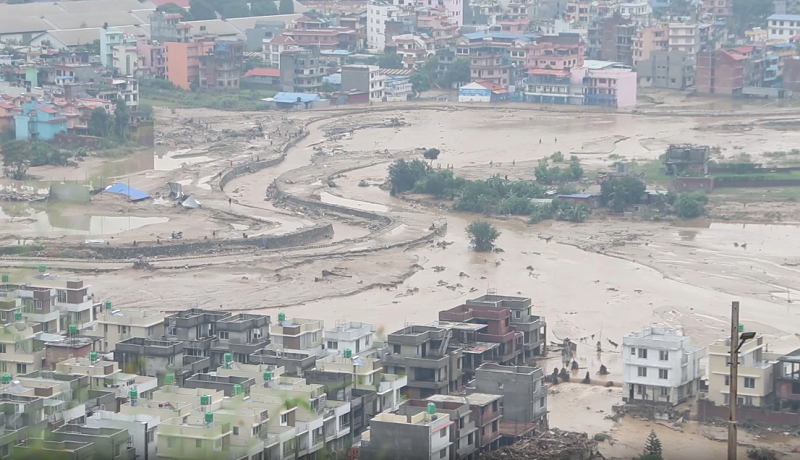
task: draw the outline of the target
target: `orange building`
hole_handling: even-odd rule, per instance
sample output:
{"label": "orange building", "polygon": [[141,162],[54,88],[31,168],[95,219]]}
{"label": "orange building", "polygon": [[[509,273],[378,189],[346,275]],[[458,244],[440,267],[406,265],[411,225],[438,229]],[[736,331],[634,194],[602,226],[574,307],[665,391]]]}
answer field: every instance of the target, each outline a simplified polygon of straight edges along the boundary
{"label": "orange building", "polygon": [[214,41],[197,41],[188,43],[172,42],[166,42],[166,49],[167,56],[166,69],[166,76],[169,81],[175,85],[185,90],[190,90],[192,83],[200,84],[200,57],[214,48]]}

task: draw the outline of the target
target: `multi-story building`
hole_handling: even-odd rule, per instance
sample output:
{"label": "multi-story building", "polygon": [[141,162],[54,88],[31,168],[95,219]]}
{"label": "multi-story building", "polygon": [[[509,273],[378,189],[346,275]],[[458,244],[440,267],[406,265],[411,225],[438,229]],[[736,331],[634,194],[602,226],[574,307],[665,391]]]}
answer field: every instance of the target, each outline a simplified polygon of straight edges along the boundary
{"label": "multi-story building", "polygon": [[144,74],[152,78],[164,78],[166,74],[166,46],[157,42],[151,42],[145,35],[140,35],[136,37],[136,46],[138,54],[142,57],[142,61],[140,69]]}
{"label": "multi-story building", "polygon": [[[739,356],[738,379],[738,405],[742,405],[771,408],[774,401],[774,378],[777,356],[766,352],[763,336],[759,336],[754,339],[744,343],[740,350]],[[717,405],[727,405],[731,402],[729,397],[730,381],[730,339],[726,338],[708,346],[708,389],[707,398]]]}
{"label": "multi-story building", "polygon": [[112,48],[112,56],[111,67],[121,75],[128,76],[138,76],[140,72],[140,68],[144,66],[144,58],[139,55],[138,48],[136,43],[126,43],[128,44],[117,45]]}
{"label": "multi-story building", "polygon": [[279,68],[280,66],[280,55],[285,51],[290,51],[299,49],[299,47],[295,41],[290,36],[282,35],[276,35],[269,38],[263,38],[263,54],[262,59],[270,65]]}
{"label": "multi-story building", "polygon": [[774,40],[789,41],[790,38],[796,35],[800,34],[800,14],[773,14],[767,18],[768,40]]}
{"label": "multi-story building", "polygon": [[354,90],[364,93],[368,93],[370,102],[379,102],[383,101],[386,76],[381,74],[379,66],[369,65],[350,65],[341,67],[342,83],[342,89],[346,91]]}
{"label": "multi-story building", "polygon": [[34,339],[41,330],[41,326],[23,321],[20,299],[7,299],[0,299],[0,342],[0,372],[15,375],[24,374],[41,369],[45,356],[44,350],[34,349]]}
{"label": "multi-story building", "polygon": [[637,70],[638,86],[645,87],[664,88],[682,90],[694,84],[694,59],[689,57],[684,51],[673,51],[659,50],[650,52],[649,58],[639,62],[637,65]]}
{"label": "multi-story building", "polygon": [[590,105],[621,108],[626,107],[632,107],[636,105],[637,85],[637,74],[629,68],[619,67],[612,63],[587,61],[587,66],[580,70],[585,70],[583,82],[584,105]]}
{"label": "multi-story building", "polygon": [[460,403],[468,404],[472,413],[472,419],[477,429],[475,443],[476,452],[483,452],[498,449],[500,442],[500,424],[502,420],[501,409],[503,405],[503,396],[494,394],[478,393],[473,392],[467,395],[433,395],[426,400],[438,404],[444,402],[459,404]]}
{"label": "multi-story building", "polygon": [[92,427],[83,425],[67,424],[52,430],[50,434],[50,439],[57,443],[61,442],[84,443],[92,445],[95,457],[100,458],[109,458],[113,460],[132,460],[136,459],[137,455],[136,451],[132,444],[129,444],[129,435],[128,430],[109,427]]}
{"label": "multi-story building", "polygon": [[523,333],[523,351],[525,363],[538,357],[546,356],[547,352],[546,346],[547,342],[547,328],[544,316],[532,315],[531,299],[526,297],[506,296],[491,293],[465,302],[467,306],[487,306],[502,309],[508,309],[512,312],[511,323],[517,331]]}
{"label": "multi-story building", "polygon": [[[451,40],[457,37],[460,26],[444,14],[442,10],[435,8],[429,8],[425,10],[417,11],[416,28],[424,28],[430,31],[429,37],[431,38],[436,49],[442,49],[447,47]],[[398,39],[395,34],[393,40]]]}
{"label": "multi-story building", "polygon": [[703,17],[711,21],[724,20],[732,15],[733,9],[733,0],[702,0],[702,7]]}
{"label": "multi-story building", "polygon": [[193,42],[166,42],[166,78],[175,85],[185,90],[189,90],[194,87],[199,88],[200,82],[200,58],[214,47],[214,41],[195,41]]}
{"label": "multi-story building", "polygon": [[325,64],[316,50],[297,49],[282,52],[280,55],[280,82],[282,89],[287,91],[308,92],[319,92],[323,84],[323,77],[326,75]]}
{"label": "multi-story building", "polygon": [[533,69],[528,70],[528,75],[523,81],[523,101],[528,102],[554,104],[582,105],[584,101],[583,88],[583,78],[585,71],[580,68],[565,70]]}
{"label": "multi-story building", "polygon": [[800,349],[779,357],[776,365],[775,374],[776,379],[775,384],[775,394],[779,409],[790,408],[796,412],[800,409]]}
{"label": "multi-story building", "polygon": [[647,27],[641,27],[637,28],[632,39],[632,49],[633,51],[632,64],[638,70],[639,63],[647,60],[651,58],[651,53],[655,51],[667,50],[668,42],[668,26],[662,25]]}
{"label": "multi-story building", "polygon": [[119,46],[135,46],[135,40],[134,36],[124,35],[122,28],[105,26],[99,29],[100,33],[99,39],[100,41],[100,62],[103,67],[112,68],[113,66],[113,48]]}
{"label": "multi-story building", "polygon": [[744,76],[747,57],[743,55],[725,50],[697,52],[696,61],[695,88],[698,93],[703,94],[724,95],[733,96],[741,94],[744,86]]}
{"label": "multi-story building", "polygon": [[369,431],[363,434],[359,451],[359,458],[365,460],[403,460],[407,459],[436,460],[451,458],[451,452],[453,445],[451,438],[451,432],[453,424],[448,414],[437,412],[436,404],[430,401],[425,411],[412,415],[407,415],[388,413],[381,413],[371,420]]}
{"label": "multi-story building", "polygon": [[[470,76],[472,81],[481,80],[505,87],[514,83],[511,54],[512,48],[534,43],[538,36],[531,34],[518,34],[476,32],[463,35],[456,40],[456,58],[464,57],[470,60]],[[524,72],[524,68],[520,71]]]}
{"label": "multi-story building", "polygon": [[544,374],[541,368],[537,367],[515,366],[504,366],[487,362],[475,371],[475,380],[467,387],[468,395],[472,393],[481,393],[503,395],[503,405],[502,410],[503,422],[510,422],[520,424],[514,430],[516,435],[521,430],[547,429],[548,424],[547,415],[547,387],[544,382]]}
{"label": "multi-story building", "polygon": [[[477,458],[477,447],[478,429],[469,404],[465,398],[456,397],[450,400],[430,399],[423,400],[413,399],[408,401],[395,412],[399,415],[413,416],[428,410],[428,404],[435,404],[437,413],[446,413],[453,423],[450,433],[451,448],[449,452],[449,457],[444,457],[450,460],[460,459],[469,460]],[[436,395],[430,398],[435,398],[441,395]]]}
{"label": "multi-story building", "polygon": [[588,24],[589,22],[591,6],[591,2],[575,0],[567,1],[566,10],[566,19],[570,19],[574,20],[578,23],[584,24]]}
{"label": "multi-story building", "polygon": [[280,350],[286,352],[305,352],[320,357],[325,354],[323,332],[323,322],[319,320],[296,318],[287,319],[284,313],[279,313],[278,321],[270,326],[270,336],[271,342],[268,347],[270,350]]}
{"label": "multi-story building", "polygon": [[91,388],[104,388],[108,391],[113,391],[118,398],[127,398],[131,389],[136,389],[140,397],[147,398],[157,386],[157,378],[132,374],[120,371],[117,362],[100,360],[95,356],[88,358],[71,358],[56,364],[56,372],[64,374],[77,374],[89,376]]}
{"label": "multi-story building", "polygon": [[86,335],[100,337],[99,348],[94,351],[107,352],[114,351],[118,342],[132,338],[138,338],[145,339],[162,337],[165,332],[164,324],[165,314],[161,312],[154,312],[145,310],[119,309],[114,310],[110,301],[105,301],[103,312],[97,314],[96,324],[94,330],[86,331]]}
{"label": "multi-story building", "polygon": [[269,342],[268,337],[268,329],[270,321],[269,316],[241,313],[220,318],[216,323],[216,339],[212,344],[211,351],[212,367],[220,367],[224,362],[225,353],[231,353],[233,362],[248,363],[250,355],[266,347]]}
{"label": "multi-story building", "polygon": [[55,139],[56,134],[67,133],[67,117],[51,107],[37,103],[37,102],[23,104],[21,114],[14,115],[16,135],[16,140],[32,140],[30,141],[43,140],[47,141]]}
{"label": "multi-story building", "polygon": [[692,346],[689,337],[679,335],[676,329],[652,327],[628,335],[623,338],[623,351],[624,367],[623,371],[624,393],[623,400],[628,402],[641,401],[671,405],[679,404],[698,393],[702,372],[700,361],[702,354],[702,348]]}
{"label": "multi-story building", "polygon": [[220,319],[230,316],[231,312],[205,310],[192,308],[167,316],[164,323],[166,340],[183,342],[185,355],[192,356],[211,357],[211,347],[217,337],[217,323]]}
{"label": "multi-story building", "polygon": [[587,58],[595,60],[618,61],[620,55],[626,55],[630,52],[632,62],[633,48],[633,37],[635,28],[625,27],[619,27],[631,25],[631,20],[623,18],[618,15],[613,15],[608,17],[597,17],[590,24],[587,33]]}
{"label": "multi-story building", "polygon": [[434,38],[425,38],[421,36],[412,34],[403,34],[401,35],[395,35],[393,39],[385,44],[385,53],[394,53],[399,55],[404,68],[409,69],[417,69],[436,53]]}
{"label": "multi-story building", "polygon": [[191,42],[191,24],[182,22],[182,15],[175,13],[168,13],[157,11],[150,17],[150,37],[154,42],[163,43],[173,42],[186,43]]}
{"label": "multi-story building", "polygon": [[363,41],[361,34],[352,29],[341,27],[325,27],[323,28],[308,29],[296,28],[286,29],[282,34],[292,38],[299,47],[320,50],[348,50],[353,51],[360,47]]}
{"label": "multi-story building", "polygon": [[132,444],[138,456],[146,457],[150,459],[158,459],[156,450],[158,442],[156,434],[158,425],[160,424],[160,418],[156,416],[145,414],[129,414],[119,413],[107,410],[99,410],[85,420],[85,426],[97,429],[104,428],[110,428],[128,431],[130,438],[128,444]]}
{"label": "multi-story building", "polygon": [[700,33],[700,28],[698,24],[693,22],[673,22],[668,24],[668,45],[667,49],[671,51],[684,51],[688,56],[693,57],[700,49],[701,42]]}
{"label": "multi-story building", "polygon": [[324,330],[323,335],[325,342],[325,347],[327,355],[343,355],[346,350],[351,350],[353,354],[363,357],[372,355],[374,348],[373,333],[376,329],[372,324],[352,321],[337,321],[334,328]]}
{"label": "multi-story building", "polygon": [[448,329],[424,326],[410,326],[387,335],[387,349],[383,357],[384,367],[389,373],[405,372],[408,378],[408,393],[411,398],[424,398],[436,394],[448,394],[461,387],[462,365],[462,349],[451,344],[452,331]]}
{"label": "multi-story building", "polygon": [[244,63],[244,55],[245,43],[242,41],[216,41],[213,46],[203,54],[199,56],[199,84],[201,88],[234,89],[239,88],[240,83],[240,79],[243,73]]}
{"label": "multi-story building", "polygon": [[366,27],[367,41],[366,45],[368,49],[380,52],[384,50],[386,43],[393,38],[386,35],[386,22],[391,21],[397,16],[400,11],[399,7],[389,3],[377,2],[372,2],[367,7],[367,23]]}

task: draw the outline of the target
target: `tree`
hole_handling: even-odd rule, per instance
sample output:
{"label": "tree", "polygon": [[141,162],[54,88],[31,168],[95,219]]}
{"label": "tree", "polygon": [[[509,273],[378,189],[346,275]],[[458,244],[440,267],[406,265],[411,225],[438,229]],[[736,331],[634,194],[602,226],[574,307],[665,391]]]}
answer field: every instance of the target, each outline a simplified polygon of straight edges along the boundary
{"label": "tree", "polygon": [[381,56],[377,59],[377,65],[382,68],[397,69],[403,69],[402,57],[396,53],[389,53]]}
{"label": "tree", "polygon": [[578,203],[578,204],[571,206],[566,207],[559,210],[559,219],[577,223],[581,223],[584,222],[591,212],[589,206],[584,203]]}
{"label": "tree", "polygon": [[247,17],[251,16],[250,8],[245,0],[229,0],[221,5],[219,12],[223,19]]}
{"label": "tree", "polygon": [[154,110],[153,106],[149,104],[140,104],[138,110],[139,113],[147,119],[152,119]]}
{"label": "tree", "polygon": [[3,163],[6,168],[6,173],[11,175],[15,180],[21,180],[25,178],[26,171],[30,165],[32,156],[31,144],[25,140],[12,140],[2,144]]}
{"label": "tree", "polygon": [[98,137],[107,137],[111,131],[114,123],[111,116],[101,106],[92,111],[88,123],[88,131],[90,135]]}
{"label": "tree", "polygon": [[114,128],[115,134],[121,141],[125,141],[127,137],[128,126],[130,117],[126,102],[123,97],[115,100],[114,119]]}
{"label": "tree", "polygon": [[465,58],[457,58],[448,68],[443,77],[442,82],[444,86],[451,87],[455,84],[468,82],[471,80],[470,65],[469,59]]}
{"label": "tree", "polygon": [[191,12],[181,7],[174,3],[167,3],[156,8],[156,11],[163,12],[169,14],[180,14],[183,21],[189,21],[193,19]]}
{"label": "tree", "polygon": [[252,16],[270,16],[279,14],[279,10],[274,1],[272,0],[258,0],[251,2],[250,7]]}
{"label": "tree", "polygon": [[190,7],[189,11],[192,17],[196,20],[208,20],[217,18],[216,13],[213,6],[205,0],[190,0]]}
{"label": "tree", "polygon": [[662,448],[661,443],[655,432],[652,430],[647,439],[643,454],[639,456],[637,460],[663,460]]}
{"label": "tree", "polygon": [[704,207],[706,198],[704,193],[700,192],[695,192],[693,193],[685,193],[680,195],[675,202],[675,211],[677,216],[684,219],[691,219],[704,215]]}
{"label": "tree", "polygon": [[488,252],[493,250],[495,240],[500,236],[500,232],[489,222],[480,220],[472,221],[466,228],[466,231],[470,238],[470,242],[476,251],[481,252]]}
{"label": "tree", "polygon": [[430,148],[432,149],[427,149],[423,154],[424,158],[429,160],[433,160],[437,159],[440,153],[440,150],[435,148]]}
{"label": "tree", "polygon": [[418,95],[425,91],[429,90],[431,86],[431,80],[430,76],[426,73],[419,70],[411,75],[410,81],[412,85],[413,92]]}
{"label": "tree", "polygon": [[16,139],[16,133],[15,129],[13,125],[5,125],[0,132],[0,143],[4,143]]}
{"label": "tree", "polygon": [[646,189],[645,185],[641,180],[631,177],[623,177],[619,178],[614,178],[604,181],[601,186],[601,204],[611,207],[616,212],[622,212],[626,207],[639,202]]}
{"label": "tree", "polygon": [[279,7],[279,13],[282,14],[294,14],[294,4],[293,0],[280,0]]}
{"label": "tree", "polygon": [[427,175],[430,171],[430,166],[422,160],[417,159],[410,161],[400,159],[392,163],[389,167],[389,179],[392,185],[391,194],[401,193],[413,189],[416,183]]}

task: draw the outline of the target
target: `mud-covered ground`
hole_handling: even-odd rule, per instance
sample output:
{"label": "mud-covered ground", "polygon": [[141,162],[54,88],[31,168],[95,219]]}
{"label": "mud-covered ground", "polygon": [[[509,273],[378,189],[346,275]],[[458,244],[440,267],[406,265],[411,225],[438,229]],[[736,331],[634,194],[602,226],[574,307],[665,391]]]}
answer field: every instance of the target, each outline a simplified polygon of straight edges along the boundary
{"label": "mud-covered ground", "polygon": [[[580,225],[557,222],[530,225],[517,220],[493,220],[502,233],[497,243],[505,252],[484,254],[472,252],[464,228],[478,216],[450,213],[446,209],[390,196],[384,186],[387,165],[393,160],[418,156],[421,147],[442,149],[437,164],[453,165],[456,175],[475,178],[499,174],[529,179],[537,160],[558,151],[579,156],[588,169],[606,169],[617,158],[644,161],[656,159],[669,144],[688,142],[716,146],[720,157],[736,157],[744,148],[754,159],[766,152],[789,151],[798,144],[796,132],[783,129],[789,108],[727,117],[592,113],[509,106],[478,110],[456,105],[429,105],[321,110],[282,115],[273,113],[233,114],[204,110],[159,112],[160,141],[182,152],[183,165],[157,165],[149,152],[141,156],[154,164],[135,171],[111,162],[86,161],[84,175],[96,174],[126,182],[158,197],[138,204],[102,197],[88,205],[69,205],[61,214],[120,217],[87,223],[89,230],[66,234],[56,228],[31,228],[34,217],[22,211],[5,211],[0,228],[8,240],[42,238],[57,242],[100,238],[109,245],[166,238],[173,231],[184,231],[184,238],[203,238],[215,232],[230,238],[242,232],[266,235],[286,232],[332,221],[335,237],[321,247],[200,257],[189,260],[150,260],[154,270],[134,270],[124,263],[49,261],[52,271],[104,269],[103,273],[85,274],[96,292],[120,307],[174,310],[190,307],[221,308],[324,319],[329,324],[341,319],[370,322],[389,332],[406,324],[436,321],[438,311],[489,291],[532,297],[536,311],[547,319],[552,341],[569,337],[580,342],[578,362],[593,375],[601,363],[612,371],[607,380],[621,381],[621,357],[611,342],[620,344],[624,335],[652,324],[681,328],[697,345],[706,345],[726,335],[731,300],[742,302],[741,321],[766,336],[771,351],[791,351],[799,346],[800,314],[793,300],[800,298],[798,232],[793,215],[800,215],[792,191],[751,193],[736,206],[740,191],[713,194],[709,215],[729,218],[678,225],[598,217]],[[616,445],[603,445],[609,455],[625,458],[638,454],[651,427],[663,437],[667,459],[691,458],[692,452],[722,453],[725,445],[707,438],[709,431],[689,423],[683,432],[627,418],[617,423],[603,418],[621,398],[618,389],[574,384],[559,386],[550,401],[552,427],[611,433]],[[299,133],[302,125],[308,132],[279,165],[234,179],[221,192],[213,177],[252,158],[279,154],[280,145]],[[266,193],[269,187],[306,200],[339,205],[390,217],[389,224],[281,201]],[[182,210],[165,198],[167,181],[179,182],[204,205],[200,210]],[[447,231],[429,240],[420,239],[445,222]],[[598,357],[589,343],[600,338],[604,350]],[[773,206],[782,218],[769,220],[763,216]],[[401,119],[403,126],[385,127],[385,119]],[[2,261],[8,266],[23,267],[24,260]],[[170,219],[161,221],[123,221],[136,218]],[[112,235],[104,225],[117,225]],[[730,130],[735,123],[748,129]]]}

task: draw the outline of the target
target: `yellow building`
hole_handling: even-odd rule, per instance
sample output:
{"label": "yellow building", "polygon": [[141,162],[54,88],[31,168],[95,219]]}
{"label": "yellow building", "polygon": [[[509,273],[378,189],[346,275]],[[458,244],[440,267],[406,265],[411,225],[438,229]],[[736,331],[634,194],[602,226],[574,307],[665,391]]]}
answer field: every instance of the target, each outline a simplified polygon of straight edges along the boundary
{"label": "yellow building", "polygon": [[114,46],[112,53],[112,67],[122,75],[127,76],[131,76],[135,75],[138,69],[144,66],[144,58],[139,56],[138,51],[135,44],[121,44],[123,45]]}
{"label": "yellow building", "polygon": [[118,342],[134,337],[139,338],[145,338],[160,337],[164,335],[164,327],[165,313],[159,313],[140,310],[112,310],[111,302],[106,302],[104,312],[97,314],[95,330],[86,331],[86,335],[102,338],[98,352],[110,352],[114,350]]}
{"label": "yellow building", "polygon": [[[744,405],[762,407],[767,407],[771,406],[774,391],[773,376],[774,368],[778,355],[766,352],[763,337],[760,336],[745,343],[740,350],[738,374],[738,405]],[[730,396],[730,338],[716,342],[708,347],[708,399],[712,401],[717,405],[728,405]]]}

